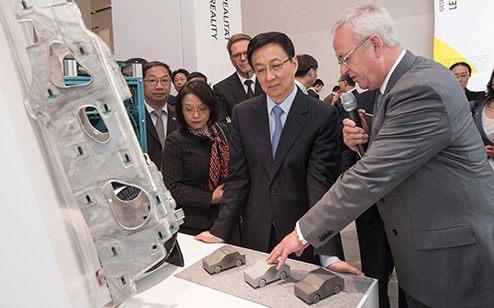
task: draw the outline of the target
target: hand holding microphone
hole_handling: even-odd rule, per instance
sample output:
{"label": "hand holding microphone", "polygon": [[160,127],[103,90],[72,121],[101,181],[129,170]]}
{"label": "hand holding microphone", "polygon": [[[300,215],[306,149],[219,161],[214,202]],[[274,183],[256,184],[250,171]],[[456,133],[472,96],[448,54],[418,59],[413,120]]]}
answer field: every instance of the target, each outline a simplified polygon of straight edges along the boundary
{"label": "hand holding microphone", "polygon": [[349,121],[345,120],[343,121],[344,125],[343,133],[345,144],[351,148],[355,149],[355,145],[358,149],[358,152],[361,157],[365,154],[368,138],[368,132],[366,131],[367,125],[363,128],[360,116],[357,110],[357,102],[355,96],[350,92],[344,93],[341,97],[341,101],[343,106],[349,117],[355,124],[355,125]]}

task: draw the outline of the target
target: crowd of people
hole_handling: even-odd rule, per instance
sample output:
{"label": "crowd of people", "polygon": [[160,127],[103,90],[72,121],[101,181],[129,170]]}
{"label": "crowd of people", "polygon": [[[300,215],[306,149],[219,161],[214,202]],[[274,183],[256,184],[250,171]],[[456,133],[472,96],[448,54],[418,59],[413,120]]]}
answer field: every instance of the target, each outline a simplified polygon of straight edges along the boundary
{"label": "crowd of people", "polygon": [[[208,243],[226,242],[269,253],[268,263],[279,259],[279,268],[288,257],[321,265],[331,270],[369,276],[379,279],[379,307],[389,307],[387,284],[390,273],[396,267],[400,291],[400,307],[486,307],[494,305],[494,281],[489,275],[494,266],[494,71],[487,85],[487,92],[472,92],[466,88],[472,70],[468,63],[462,62],[452,65],[449,70],[440,64],[415,55],[401,46],[396,28],[388,11],[375,4],[363,4],[346,11],[333,28],[333,44],[341,74],[330,96],[321,101],[319,94],[324,84],[317,76],[318,61],[309,54],[296,55],[292,40],[282,32],[260,33],[253,37],[242,33],[232,35],[226,47],[235,72],[213,86],[208,85],[206,75],[181,68],[172,72],[168,65],[158,61],[142,62],[145,95],[148,155],[161,171],[165,184],[186,216],[180,231]],[[339,231],[355,219],[362,262],[362,271],[346,262]],[[362,122],[362,128],[347,117],[341,103],[341,93],[354,93]],[[367,144],[367,152],[360,157],[357,153],[358,144]],[[170,95],[172,83],[178,93],[176,97]],[[359,94],[355,84],[368,91]]]}

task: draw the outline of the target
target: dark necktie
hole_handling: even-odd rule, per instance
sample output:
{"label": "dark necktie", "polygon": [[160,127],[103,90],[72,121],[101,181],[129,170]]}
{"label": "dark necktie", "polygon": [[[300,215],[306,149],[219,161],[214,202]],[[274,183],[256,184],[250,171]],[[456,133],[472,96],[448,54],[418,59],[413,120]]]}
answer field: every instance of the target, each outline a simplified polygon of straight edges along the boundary
{"label": "dark necktie", "polygon": [[253,83],[253,81],[249,79],[248,79],[244,81],[244,83],[247,87],[247,96],[248,98],[252,98],[254,97],[254,93],[251,86]]}
{"label": "dark necktie", "polygon": [[272,155],[274,159],[279,140],[282,132],[283,126],[282,128],[281,116],[283,112],[282,108],[277,105],[273,107],[272,112],[274,113],[275,119],[275,127],[272,139]]}
{"label": "dark necktie", "polygon": [[151,112],[156,116],[157,116],[157,120],[155,124],[156,131],[158,135],[160,142],[163,148],[165,139],[166,138],[165,135],[164,125],[162,117],[163,110],[155,110]]}

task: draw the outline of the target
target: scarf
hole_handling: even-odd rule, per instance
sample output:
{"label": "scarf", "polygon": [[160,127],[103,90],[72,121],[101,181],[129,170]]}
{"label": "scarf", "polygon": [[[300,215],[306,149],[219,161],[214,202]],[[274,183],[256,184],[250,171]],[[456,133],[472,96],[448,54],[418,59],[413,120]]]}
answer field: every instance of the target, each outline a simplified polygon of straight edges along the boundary
{"label": "scarf", "polygon": [[219,186],[223,184],[228,176],[229,149],[227,144],[220,137],[216,125],[208,125],[212,133],[211,135],[207,135],[203,130],[191,128],[190,125],[188,128],[189,132],[196,136],[203,138],[207,138],[213,141],[211,148],[210,163],[208,185],[209,190],[212,192]]}

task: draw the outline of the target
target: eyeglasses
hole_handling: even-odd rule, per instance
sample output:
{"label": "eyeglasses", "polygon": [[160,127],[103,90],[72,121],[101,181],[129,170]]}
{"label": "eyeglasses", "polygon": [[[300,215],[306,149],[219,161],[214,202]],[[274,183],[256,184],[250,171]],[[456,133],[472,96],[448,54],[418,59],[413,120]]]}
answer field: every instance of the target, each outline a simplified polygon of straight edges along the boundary
{"label": "eyeglasses", "polygon": [[287,59],[281,63],[269,65],[268,67],[256,68],[255,69],[256,75],[258,76],[262,76],[266,75],[268,69],[273,73],[280,71],[284,64],[288,62],[292,58],[289,58]]}
{"label": "eyeglasses", "polygon": [[189,114],[194,114],[196,111],[199,115],[200,114],[204,113],[210,110],[208,106],[201,106],[198,108],[197,108],[186,106],[185,108],[184,106],[183,112]]}
{"label": "eyeglasses", "polygon": [[146,79],[148,80],[143,80],[146,82],[154,86],[155,86],[159,83],[163,84],[161,85],[166,85],[170,83],[171,81],[168,79],[160,79],[162,80],[154,79]]}
{"label": "eyeglasses", "polygon": [[461,78],[469,78],[470,76],[470,74],[466,72],[459,74],[455,74],[456,78],[460,79]]}
{"label": "eyeglasses", "polygon": [[243,56],[247,57],[247,53],[246,51],[244,52],[233,54],[230,56],[232,60],[233,59],[237,60],[241,59],[242,55]]}
{"label": "eyeglasses", "polygon": [[370,39],[370,36],[369,36],[355,47],[343,57],[338,57],[337,61],[339,65],[348,65],[348,63],[349,59],[354,52],[363,45],[366,41]]}

